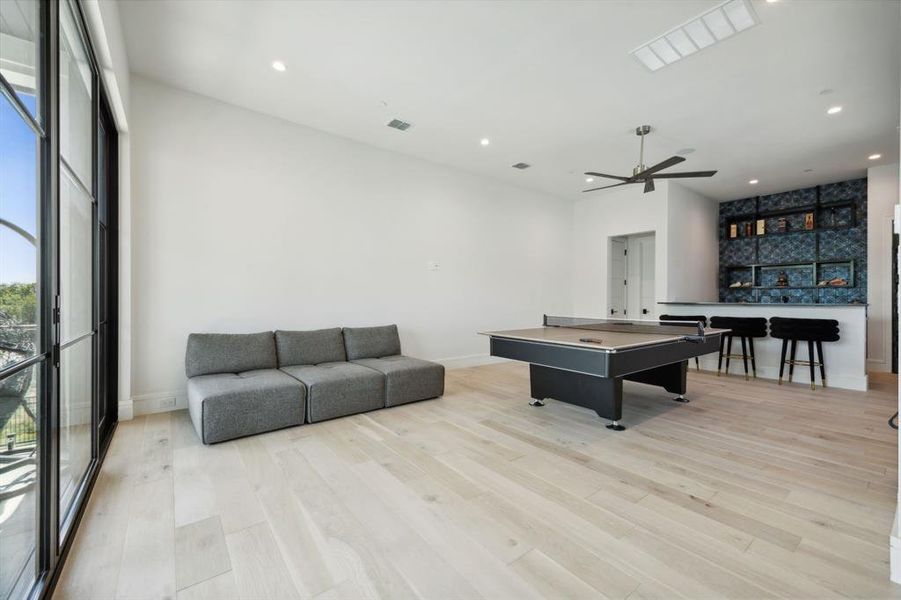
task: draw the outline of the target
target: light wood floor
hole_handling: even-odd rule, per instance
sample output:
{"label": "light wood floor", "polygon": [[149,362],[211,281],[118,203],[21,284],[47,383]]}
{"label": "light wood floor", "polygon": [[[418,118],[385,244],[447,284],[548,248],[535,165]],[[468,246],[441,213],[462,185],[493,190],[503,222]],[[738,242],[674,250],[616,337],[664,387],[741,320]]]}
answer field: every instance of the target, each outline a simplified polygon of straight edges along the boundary
{"label": "light wood floor", "polygon": [[794,386],[692,373],[689,385],[690,405],[676,404],[660,389],[626,383],[625,432],[613,433],[589,410],[551,401],[543,408],[530,408],[526,365],[504,364],[448,372],[448,394],[440,399],[205,447],[200,445],[184,412],[153,415],[120,424],[55,596],[59,598],[211,598],[499,598],[757,598],[900,597],[899,589],[888,581],[888,539],[895,507],[897,443],[886,421],[896,409],[895,379],[883,377],[868,394]]}

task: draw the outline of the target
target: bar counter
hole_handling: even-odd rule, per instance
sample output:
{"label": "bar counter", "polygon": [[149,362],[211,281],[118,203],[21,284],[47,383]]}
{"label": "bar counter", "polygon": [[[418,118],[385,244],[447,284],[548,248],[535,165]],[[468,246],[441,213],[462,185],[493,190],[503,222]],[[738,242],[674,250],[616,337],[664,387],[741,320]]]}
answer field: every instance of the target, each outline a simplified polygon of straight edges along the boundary
{"label": "bar counter", "polygon": [[[776,317],[833,319],[839,321],[840,341],[822,344],[826,365],[827,386],[832,387],[865,391],[868,384],[866,369],[866,340],[867,308],[865,304],[735,303],[679,301],[681,302],[659,302],[659,314],[686,315],[704,315],[709,319],[713,316],[736,317]],[[754,340],[758,377],[778,380],[780,355],[782,342],[778,339],[767,337]],[[795,365],[793,383],[809,384],[809,368],[805,365]],[[715,372],[717,368],[717,353],[701,357],[701,368]],[[730,373],[741,376],[744,372],[741,358],[731,360]],[[808,360],[806,344],[799,344],[795,359]],[[742,353],[739,345],[737,338],[733,344],[733,353]],[[785,380],[787,380],[788,366],[786,366]]]}

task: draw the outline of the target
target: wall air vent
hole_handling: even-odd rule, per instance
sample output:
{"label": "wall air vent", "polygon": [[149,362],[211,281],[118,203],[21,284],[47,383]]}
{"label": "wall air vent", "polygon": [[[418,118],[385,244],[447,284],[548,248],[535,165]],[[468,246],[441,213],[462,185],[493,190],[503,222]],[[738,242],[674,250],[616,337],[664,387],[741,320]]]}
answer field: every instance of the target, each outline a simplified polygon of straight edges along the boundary
{"label": "wall air vent", "polygon": [[514,164],[513,163],[512,168],[522,170],[530,168],[531,165],[527,163],[521,162]]}
{"label": "wall air vent", "polygon": [[750,0],[729,0],[674,28],[629,52],[651,71],[655,71],[756,25],[759,21]]}
{"label": "wall air vent", "polygon": [[412,124],[395,118],[388,122],[387,126],[401,131],[405,131],[410,128]]}

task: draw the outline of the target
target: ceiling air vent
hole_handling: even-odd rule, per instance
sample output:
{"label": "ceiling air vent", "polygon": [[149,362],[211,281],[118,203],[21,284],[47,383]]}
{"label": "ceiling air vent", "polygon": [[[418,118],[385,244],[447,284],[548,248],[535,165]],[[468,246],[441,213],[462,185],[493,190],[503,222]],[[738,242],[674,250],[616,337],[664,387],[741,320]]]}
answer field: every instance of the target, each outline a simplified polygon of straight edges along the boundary
{"label": "ceiling air vent", "polygon": [[523,170],[529,168],[530,168],[531,165],[527,163],[521,162],[514,164],[511,167],[516,169]]}
{"label": "ceiling air vent", "polygon": [[401,131],[405,131],[410,128],[412,124],[395,118],[388,122],[387,126]]}

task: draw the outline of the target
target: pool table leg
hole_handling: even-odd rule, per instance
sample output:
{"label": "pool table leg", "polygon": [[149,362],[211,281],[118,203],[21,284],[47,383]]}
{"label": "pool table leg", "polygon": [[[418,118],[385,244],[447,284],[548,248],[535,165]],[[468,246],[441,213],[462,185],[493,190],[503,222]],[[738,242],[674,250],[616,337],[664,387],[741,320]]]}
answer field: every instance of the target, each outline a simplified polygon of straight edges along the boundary
{"label": "pool table leg", "polygon": [[608,428],[618,431],[626,429],[619,422],[622,418],[622,377],[604,378],[532,364],[530,368],[531,398],[538,400],[549,398],[593,409],[601,418],[614,421]]}

